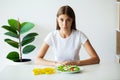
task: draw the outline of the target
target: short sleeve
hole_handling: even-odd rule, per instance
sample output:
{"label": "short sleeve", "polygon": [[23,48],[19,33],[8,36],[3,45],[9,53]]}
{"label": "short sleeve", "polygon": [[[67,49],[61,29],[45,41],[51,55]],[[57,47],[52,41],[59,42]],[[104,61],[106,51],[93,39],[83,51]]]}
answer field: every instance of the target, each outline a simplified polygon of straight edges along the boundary
{"label": "short sleeve", "polygon": [[81,31],[81,43],[83,44],[88,40],[87,36],[83,33]]}
{"label": "short sleeve", "polygon": [[52,33],[50,33],[45,37],[44,42],[47,43],[50,47],[52,44]]}

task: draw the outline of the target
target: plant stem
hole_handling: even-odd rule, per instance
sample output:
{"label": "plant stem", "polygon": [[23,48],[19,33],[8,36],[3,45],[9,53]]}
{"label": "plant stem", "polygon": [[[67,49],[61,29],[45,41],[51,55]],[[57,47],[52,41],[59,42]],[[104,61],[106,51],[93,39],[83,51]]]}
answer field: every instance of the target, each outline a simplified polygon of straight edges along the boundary
{"label": "plant stem", "polygon": [[19,47],[20,59],[21,63],[22,61],[22,55],[21,48],[22,50],[21,43],[21,38],[19,33]]}
{"label": "plant stem", "polygon": [[18,18],[18,28],[19,40],[19,54],[20,62],[22,62],[22,49],[21,42],[20,29],[20,23]]}

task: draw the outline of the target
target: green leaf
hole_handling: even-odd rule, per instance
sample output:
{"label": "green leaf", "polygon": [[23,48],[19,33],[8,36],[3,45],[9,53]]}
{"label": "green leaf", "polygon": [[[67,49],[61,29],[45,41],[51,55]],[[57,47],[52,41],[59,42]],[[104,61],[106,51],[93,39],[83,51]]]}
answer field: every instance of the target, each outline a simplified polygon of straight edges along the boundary
{"label": "green leaf", "polygon": [[32,37],[32,38],[22,41],[22,46],[23,46],[34,41],[35,39],[35,37]]}
{"label": "green leaf", "polygon": [[32,38],[38,35],[37,33],[30,33],[24,37],[22,41],[24,41]]}
{"label": "green leaf", "polygon": [[18,42],[14,41],[10,39],[5,39],[5,43],[6,42],[10,45],[16,48],[18,48]]}
{"label": "green leaf", "polygon": [[17,34],[17,31],[10,26],[8,26],[5,25],[1,27],[15,34]]}
{"label": "green leaf", "polygon": [[18,52],[13,51],[13,52],[8,53],[7,57],[6,58],[11,60],[15,60],[14,61],[19,59],[19,55]]}
{"label": "green leaf", "polygon": [[20,34],[21,33],[22,34],[29,31],[30,30],[35,26],[33,23],[29,22],[25,22],[21,24]]}
{"label": "green leaf", "polygon": [[22,41],[22,46],[23,46],[34,41],[35,40],[35,36],[39,35],[36,33],[30,33],[24,37]]}
{"label": "green leaf", "polygon": [[17,35],[12,32],[7,32],[4,34],[12,37],[18,38],[18,35]]}
{"label": "green leaf", "polygon": [[9,19],[8,22],[8,24],[16,30],[18,30],[18,24],[19,22],[17,20],[13,19]]}
{"label": "green leaf", "polygon": [[27,46],[23,48],[23,54],[27,54],[33,51],[36,47],[33,45],[27,45]]}

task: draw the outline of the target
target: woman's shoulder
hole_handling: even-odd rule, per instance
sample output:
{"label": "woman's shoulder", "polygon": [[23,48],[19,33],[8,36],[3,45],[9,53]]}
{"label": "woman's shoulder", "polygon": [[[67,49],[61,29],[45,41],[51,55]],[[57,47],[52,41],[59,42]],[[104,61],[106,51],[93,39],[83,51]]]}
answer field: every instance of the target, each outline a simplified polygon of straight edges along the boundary
{"label": "woman's shoulder", "polygon": [[73,30],[73,34],[77,36],[84,37],[88,38],[87,37],[86,34],[80,30]]}
{"label": "woman's shoulder", "polygon": [[58,33],[58,30],[53,30],[55,31],[52,31],[48,34],[50,34],[54,35]]}
{"label": "woman's shoulder", "polygon": [[48,33],[49,36],[54,36],[58,34],[58,30],[55,30]]}
{"label": "woman's shoulder", "polygon": [[82,31],[77,29],[78,30],[73,30],[72,29],[73,33],[78,34],[84,34]]}

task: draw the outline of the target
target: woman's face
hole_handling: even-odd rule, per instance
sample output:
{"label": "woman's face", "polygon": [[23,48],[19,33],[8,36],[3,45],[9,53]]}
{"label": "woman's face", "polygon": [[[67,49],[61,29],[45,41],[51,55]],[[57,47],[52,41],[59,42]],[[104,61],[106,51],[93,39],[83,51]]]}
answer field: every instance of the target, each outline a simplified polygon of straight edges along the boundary
{"label": "woman's face", "polygon": [[71,26],[73,21],[74,20],[65,14],[61,14],[63,15],[59,15],[57,18],[58,24],[60,28],[60,30],[71,30]]}

